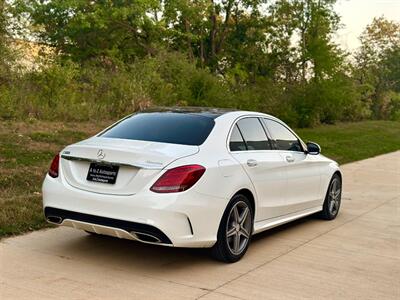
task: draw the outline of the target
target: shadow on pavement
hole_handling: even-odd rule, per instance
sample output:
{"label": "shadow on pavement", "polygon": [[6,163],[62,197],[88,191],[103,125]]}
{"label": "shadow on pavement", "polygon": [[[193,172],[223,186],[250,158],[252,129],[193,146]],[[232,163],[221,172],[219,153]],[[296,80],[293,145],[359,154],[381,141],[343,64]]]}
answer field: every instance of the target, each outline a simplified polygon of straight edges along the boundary
{"label": "shadow on pavement", "polygon": [[[107,265],[108,268],[125,270],[131,268],[136,272],[151,273],[155,272],[159,273],[162,268],[167,275],[168,271],[167,265],[176,268],[191,268],[197,265],[208,266],[228,266],[225,264],[215,261],[211,258],[209,249],[176,248],[152,245],[128,240],[124,240],[106,236],[100,236],[83,233],[64,241],[62,245],[56,245],[59,251],[61,246],[66,259],[81,260],[91,264],[96,264]],[[253,254],[256,257],[260,251],[267,250],[288,239],[284,235],[288,234],[293,235],[319,221],[316,217],[310,216],[269,230],[258,234],[254,236],[249,249],[245,256],[239,263],[244,262],[251,262]]]}

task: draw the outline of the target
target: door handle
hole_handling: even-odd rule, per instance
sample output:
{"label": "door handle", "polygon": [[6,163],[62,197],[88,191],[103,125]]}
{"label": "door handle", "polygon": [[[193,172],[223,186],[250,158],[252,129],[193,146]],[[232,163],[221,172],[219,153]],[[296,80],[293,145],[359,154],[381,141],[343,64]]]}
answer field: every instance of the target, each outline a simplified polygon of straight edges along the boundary
{"label": "door handle", "polygon": [[252,159],[248,159],[250,160],[247,160],[247,165],[250,167],[254,167],[258,165],[256,164],[258,164],[256,160]]}
{"label": "door handle", "polygon": [[290,163],[294,162],[295,161],[294,157],[290,156],[286,156],[286,161]]}

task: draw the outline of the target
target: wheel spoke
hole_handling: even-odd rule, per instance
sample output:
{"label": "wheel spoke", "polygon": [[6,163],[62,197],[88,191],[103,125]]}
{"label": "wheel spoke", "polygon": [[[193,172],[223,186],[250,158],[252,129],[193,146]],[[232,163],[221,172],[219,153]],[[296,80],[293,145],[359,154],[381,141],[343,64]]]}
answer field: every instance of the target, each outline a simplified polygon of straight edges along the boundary
{"label": "wheel spoke", "polygon": [[229,229],[226,234],[227,237],[230,237],[236,234],[236,230],[234,226],[233,228]]}
{"label": "wheel spoke", "polygon": [[236,205],[233,210],[234,216],[233,216],[236,223],[239,223],[239,218],[240,220],[239,216],[238,209]]}
{"label": "wheel spoke", "polygon": [[332,189],[330,189],[334,192],[336,190],[337,184],[337,180],[334,180],[332,183]]}
{"label": "wheel spoke", "polygon": [[241,226],[240,231],[239,231],[241,235],[242,235],[246,238],[248,239],[249,238],[249,234],[246,228],[245,228]]}
{"label": "wheel spoke", "polygon": [[237,232],[234,236],[234,247],[233,247],[235,252],[238,252],[240,247],[240,236]]}
{"label": "wheel spoke", "polygon": [[332,214],[333,212],[333,210],[335,205],[335,201],[332,200],[329,205],[329,210]]}
{"label": "wheel spoke", "polygon": [[243,225],[247,218],[249,211],[249,209],[250,208],[246,207],[242,214],[240,218],[240,222],[239,222],[241,226]]}

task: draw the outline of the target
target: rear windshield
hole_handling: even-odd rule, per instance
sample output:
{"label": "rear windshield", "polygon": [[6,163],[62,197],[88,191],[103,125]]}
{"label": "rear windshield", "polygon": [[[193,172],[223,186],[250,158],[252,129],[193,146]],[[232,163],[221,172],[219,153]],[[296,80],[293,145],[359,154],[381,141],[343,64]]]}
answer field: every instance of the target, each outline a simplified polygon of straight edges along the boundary
{"label": "rear windshield", "polygon": [[103,133],[101,137],[114,138],[148,141],[188,145],[201,145],[206,139],[210,133],[215,123],[213,119],[209,117],[194,114],[174,113],[139,113],[125,119]]}

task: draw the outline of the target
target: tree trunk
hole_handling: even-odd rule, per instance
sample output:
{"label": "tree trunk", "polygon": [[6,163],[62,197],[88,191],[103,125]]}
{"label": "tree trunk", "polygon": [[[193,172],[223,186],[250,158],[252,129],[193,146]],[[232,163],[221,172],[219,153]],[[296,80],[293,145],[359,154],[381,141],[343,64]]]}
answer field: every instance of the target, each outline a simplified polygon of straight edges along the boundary
{"label": "tree trunk", "polygon": [[223,44],[225,40],[228,30],[229,23],[232,9],[234,1],[233,0],[229,0],[227,5],[226,8],[225,20],[224,23],[223,28],[218,46],[216,49],[216,53],[219,53],[223,47]]}
{"label": "tree trunk", "polygon": [[212,4],[211,10],[211,14],[210,18],[211,22],[210,39],[210,57],[212,61],[215,57],[216,53],[216,41],[217,21],[217,17],[215,11],[215,9],[214,0],[211,0],[211,6]]}
{"label": "tree trunk", "polygon": [[204,41],[203,36],[201,36],[200,45],[200,60],[201,66],[203,69],[205,61],[204,45]]}
{"label": "tree trunk", "polygon": [[190,61],[192,61],[194,60],[194,56],[192,46],[192,42],[190,36],[190,25],[188,20],[186,18],[184,21],[185,29],[187,37],[188,57],[189,56]]}

